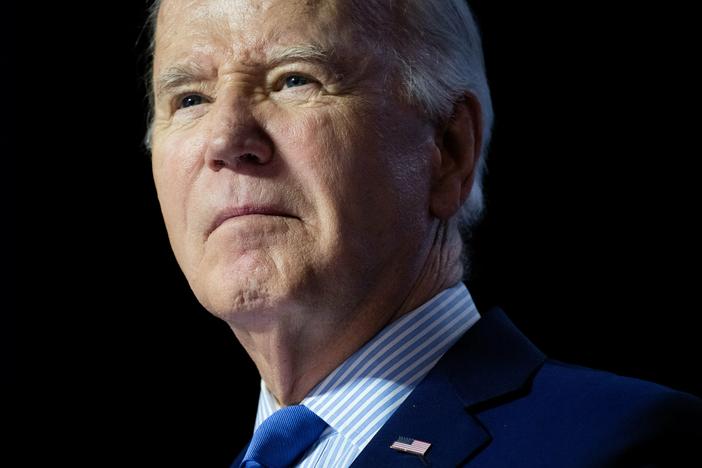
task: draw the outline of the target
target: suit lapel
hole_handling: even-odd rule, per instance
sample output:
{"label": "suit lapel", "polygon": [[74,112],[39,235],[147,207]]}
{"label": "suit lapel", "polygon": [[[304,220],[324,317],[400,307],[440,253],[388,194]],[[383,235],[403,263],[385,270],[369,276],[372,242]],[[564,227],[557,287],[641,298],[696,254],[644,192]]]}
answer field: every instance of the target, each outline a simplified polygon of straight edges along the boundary
{"label": "suit lapel", "polygon": [[[491,434],[474,415],[486,405],[504,403],[519,396],[527,388],[532,377],[544,362],[545,356],[519,332],[500,309],[495,308],[489,311],[450,349],[403,403],[351,465],[355,468],[384,466],[403,467],[450,467],[464,463],[491,442]],[[401,436],[432,443],[431,447],[423,460],[414,455],[402,453],[388,447]],[[247,448],[245,447],[230,467],[238,468]]]}
{"label": "suit lapel", "polygon": [[[495,308],[486,313],[445,355],[398,409],[353,463],[354,468],[375,466],[422,467],[426,465],[438,467],[458,466],[476,454],[491,441],[490,433],[473,414],[486,404],[497,401],[502,403],[518,396],[544,361],[545,356],[519,332],[500,309]],[[431,443],[431,447],[423,460],[415,455],[400,453],[388,447],[400,436],[407,437]]]}
{"label": "suit lapel", "polygon": [[[490,436],[475,419],[465,413],[464,405],[451,384],[442,374],[431,372],[386,423],[352,464],[353,467],[378,466],[407,467],[423,467],[425,463],[437,467],[446,467],[455,466],[469,454],[490,442]],[[423,460],[415,455],[402,453],[389,448],[399,435],[431,443],[431,447]]]}

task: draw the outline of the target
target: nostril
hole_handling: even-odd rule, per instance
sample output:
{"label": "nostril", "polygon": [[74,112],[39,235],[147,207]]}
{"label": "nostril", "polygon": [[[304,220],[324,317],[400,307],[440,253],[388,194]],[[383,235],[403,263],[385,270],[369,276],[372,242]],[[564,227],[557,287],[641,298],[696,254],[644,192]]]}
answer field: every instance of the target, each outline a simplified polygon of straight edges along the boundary
{"label": "nostril", "polygon": [[243,162],[251,162],[258,163],[259,161],[259,157],[252,153],[246,153],[239,156],[239,159]]}
{"label": "nostril", "polygon": [[237,165],[243,168],[249,166],[261,166],[267,163],[268,161],[267,157],[262,157],[255,153],[248,152],[246,153],[240,153],[237,155],[232,155],[232,158],[218,159],[212,158],[209,163],[211,168],[216,171],[218,171],[226,167],[230,166],[231,169],[236,170]]}

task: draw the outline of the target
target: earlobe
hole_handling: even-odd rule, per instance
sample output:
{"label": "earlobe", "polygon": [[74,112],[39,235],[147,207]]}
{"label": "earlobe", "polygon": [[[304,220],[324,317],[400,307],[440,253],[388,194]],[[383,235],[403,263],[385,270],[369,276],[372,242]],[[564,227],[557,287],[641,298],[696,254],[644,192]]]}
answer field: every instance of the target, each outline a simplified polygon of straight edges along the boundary
{"label": "earlobe", "polygon": [[440,219],[447,220],[455,215],[466,200],[472,187],[481,150],[482,140],[482,116],[480,104],[474,95],[467,93],[455,102],[451,117],[437,128],[436,145],[432,168],[432,188],[430,206],[431,214]]}

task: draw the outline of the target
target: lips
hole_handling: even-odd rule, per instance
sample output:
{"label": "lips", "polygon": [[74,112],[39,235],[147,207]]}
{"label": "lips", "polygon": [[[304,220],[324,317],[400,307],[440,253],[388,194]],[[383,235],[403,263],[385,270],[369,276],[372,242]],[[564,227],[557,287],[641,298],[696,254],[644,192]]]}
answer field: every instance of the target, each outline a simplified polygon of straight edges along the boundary
{"label": "lips", "polygon": [[282,217],[294,218],[296,217],[276,206],[263,205],[245,205],[243,206],[233,207],[225,209],[219,212],[210,226],[207,234],[208,236],[222,224],[229,219],[246,216],[255,215],[277,216]]}

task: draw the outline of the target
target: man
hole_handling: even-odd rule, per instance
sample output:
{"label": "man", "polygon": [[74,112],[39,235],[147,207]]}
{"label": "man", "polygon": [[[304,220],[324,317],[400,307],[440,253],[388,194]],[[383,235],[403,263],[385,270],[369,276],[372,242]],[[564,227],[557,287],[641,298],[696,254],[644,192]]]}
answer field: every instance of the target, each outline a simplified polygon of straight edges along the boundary
{"label": "man", "polygon": [[481,178],[493,118],[477,28],[464,1],[165,0],[154,7],[153,116],[149,137],[156,186],[173,251],[194,293],[205,308],[227,322],[260,371],[261,392],[253,439],[231,466],[521,466],[669,466],[675,459],[691,462],[693,442],[699,442],[702,404],[695,398],[656,385],[550,361],[523,337],[498,309],[479,313],[463,283],[461,231],[477,221],[482,207]]}

